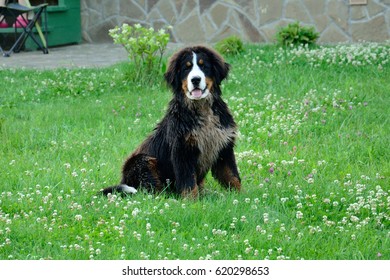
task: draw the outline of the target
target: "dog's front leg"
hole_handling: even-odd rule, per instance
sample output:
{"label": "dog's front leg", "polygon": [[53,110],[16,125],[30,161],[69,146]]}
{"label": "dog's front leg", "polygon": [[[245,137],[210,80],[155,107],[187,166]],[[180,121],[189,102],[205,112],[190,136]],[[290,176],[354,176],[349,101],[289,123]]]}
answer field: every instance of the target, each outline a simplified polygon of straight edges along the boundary
{"label": "dog's front leg", "polygon": [[175,186],[177,193],[181,194],[181,196],[185,198],[189,197],[192,198],[196,198],[198,195],[199,190],[198,190],[196,170],[196,165],[199,154],[198,150],[195,148],[190,148],[183,145],[176,145],[176,148],[172,150],[171,158],[173,165],[175,177]]}

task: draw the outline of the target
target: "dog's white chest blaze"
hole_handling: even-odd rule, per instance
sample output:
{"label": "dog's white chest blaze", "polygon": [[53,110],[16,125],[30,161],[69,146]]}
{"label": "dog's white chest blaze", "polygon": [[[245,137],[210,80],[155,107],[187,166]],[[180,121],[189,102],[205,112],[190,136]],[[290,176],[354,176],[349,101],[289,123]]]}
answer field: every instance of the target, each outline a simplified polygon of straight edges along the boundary
{"label": "dog's white chest blaze", "polygon": [[199,126],[190,133],[186,139],[189,144],[195,146],[199,149],[198,168],[199,168],[198,172],[203,173],[208,171],[216,161],[221,150],[226,147],[233,142],[236,136],[236,127],[222,127],[218,116],[214,115],[210,108],[208,113],[199,118]]}

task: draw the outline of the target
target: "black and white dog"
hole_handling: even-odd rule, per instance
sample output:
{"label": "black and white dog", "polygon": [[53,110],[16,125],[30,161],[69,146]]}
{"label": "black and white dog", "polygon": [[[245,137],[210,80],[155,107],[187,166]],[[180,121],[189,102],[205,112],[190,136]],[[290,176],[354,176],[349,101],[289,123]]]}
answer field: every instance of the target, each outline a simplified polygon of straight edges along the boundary
{"label": "black and white dog", "polygon": [[236,125],[226,103],[222,100],[220,84],[227,77],[230,65],[226,63],[220,55],[213,50],[203,46],[195,46],[182,49],[172,56],[164,79],[174,92],[165,116],[150,135],[130,156],[124,163],[122,173],[122,179],[119,185],[106,188],[102,190],[103,195],[114,192],[129,193],[135,193],[139,187],[152,192],[159,192],[163,190],[179,194],[185,197],[196,197],[203,186],[206,175],[210,169],[212,174],[223,186],[239,191],[241,187],[241,182],[235,159],[234,149],[236,134]]}

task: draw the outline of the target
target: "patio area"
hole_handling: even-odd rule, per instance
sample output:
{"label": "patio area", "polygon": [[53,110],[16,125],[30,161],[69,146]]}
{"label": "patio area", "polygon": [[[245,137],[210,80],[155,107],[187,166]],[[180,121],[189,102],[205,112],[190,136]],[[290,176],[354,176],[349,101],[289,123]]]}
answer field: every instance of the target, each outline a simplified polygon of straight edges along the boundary
{"label": "patio area", "polygon": [[103,67],[112,65],[119,62],[128,60],[126,50],[121,46],[108,43],[102,44],[86,44],[71,45],[53,48],[49,48],[49,54],[45,54],[41,51],[22,51],[18,53],[12,53],[10,57],[0,57],[0,68],[22,68],[43,69],[66,68],[89,67]]}

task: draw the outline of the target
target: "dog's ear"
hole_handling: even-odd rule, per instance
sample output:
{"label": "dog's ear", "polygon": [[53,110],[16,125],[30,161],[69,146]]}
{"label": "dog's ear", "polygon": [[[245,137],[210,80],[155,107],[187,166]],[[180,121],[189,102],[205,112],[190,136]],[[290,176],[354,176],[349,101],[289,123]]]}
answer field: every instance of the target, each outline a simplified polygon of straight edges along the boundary
{"label": "dog's ear", "polygon": [[230,64],[227,63],[223,61],[220,61],[220,63],[216,63],[214,66],[215,70],[215,76],[216,82],[219,86],[220,85],[222,81],[228,77],[228,73],[230,69]]}
{"label": "dog's ear", "polygon": [[179,85],[179,70],[180,72],[179,65],[179,59],[181,55],[181,52],[177,52],[170,58],[167,70],[165,74],[164,75],[165,80],[170,87],[175,90]]}
{"label": "dog's ear", "polygon": [[213,62],[212,64],[213,64],[215,76],[215,82],[219,85],[220,85],[222,81],[228,77],[228,75],[230,68],[230,64],[226,63],[222,57],[222,56],[217,53],[218,52],[212,51],[210,49],[210,55]]}

